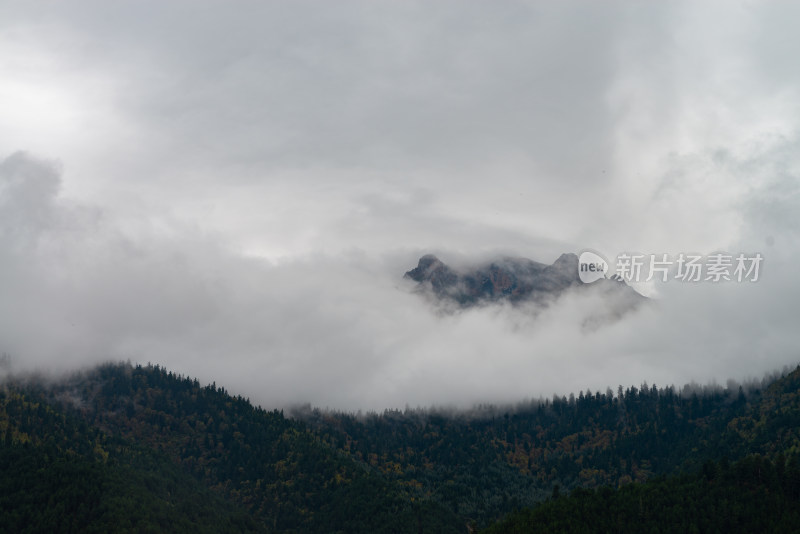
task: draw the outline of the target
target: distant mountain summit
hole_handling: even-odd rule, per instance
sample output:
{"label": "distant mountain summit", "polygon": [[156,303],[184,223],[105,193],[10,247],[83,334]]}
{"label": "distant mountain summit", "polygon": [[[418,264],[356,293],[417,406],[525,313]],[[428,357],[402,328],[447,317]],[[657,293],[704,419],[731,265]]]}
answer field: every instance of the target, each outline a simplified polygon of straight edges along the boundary
{"label": "distant mountain summit", "polygon": [[621,280],[602,279],[590,284],[584,284],[579,277],[579,260],[577,254],[565,253],[549,265],[523,258],[505,257],[467,269],[457,270],[450,267],[433,255],[428,254],[420,258],[417,267],[406,272],[404,277],[418,283],[421,291],[429,291],[439,298],[453,300],[464,307],[487,301],[499,301],[504,300],[515,303],[552,300],[571,289],[578,291],[600,291],[630,299],[631,305],[645,298]]}

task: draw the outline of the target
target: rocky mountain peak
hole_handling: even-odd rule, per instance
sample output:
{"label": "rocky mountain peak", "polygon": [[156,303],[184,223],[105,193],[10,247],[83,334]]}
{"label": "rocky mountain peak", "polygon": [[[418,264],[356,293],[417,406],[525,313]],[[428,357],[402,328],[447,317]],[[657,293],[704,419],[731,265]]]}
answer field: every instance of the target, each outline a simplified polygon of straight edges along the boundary
{"label": "rocky mountain peak", "polygon": [[592,284],[583,284],[579,277],[579,257],[573,253],[563,253],[551,265],[539,263],[526,258],[504,257],[466,269],[453,269],[431,253],[420,258],[416,267],[406,272],[404,277],[417,282],[421,291],[429,290],[437,297],[454,301],[465,307],[484,301],[508,300],[512,303],[553,300],[572,287],[582,291],[592,286],[596,288],[608,286],[613,291],[631,293],[631,299],[643,298],[626,284],[613,283],[609,280],[602,280]]}

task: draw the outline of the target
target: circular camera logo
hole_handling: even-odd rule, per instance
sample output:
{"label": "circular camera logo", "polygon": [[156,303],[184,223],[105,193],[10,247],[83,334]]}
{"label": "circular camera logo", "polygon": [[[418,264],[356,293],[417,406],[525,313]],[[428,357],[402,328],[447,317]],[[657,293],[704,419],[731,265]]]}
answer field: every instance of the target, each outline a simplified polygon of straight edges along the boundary
{"label": "circular camera logo", "polygon": [[591,283],[604,278],[609,269],[609,265],[606,259],[596,252],[586,250],[581,253],[579,257],[579,278],[584,283]]}

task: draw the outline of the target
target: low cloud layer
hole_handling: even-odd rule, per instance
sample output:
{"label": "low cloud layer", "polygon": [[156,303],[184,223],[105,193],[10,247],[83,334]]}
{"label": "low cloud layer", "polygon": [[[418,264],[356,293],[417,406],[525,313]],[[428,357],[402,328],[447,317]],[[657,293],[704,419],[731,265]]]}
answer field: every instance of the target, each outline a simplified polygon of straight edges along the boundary
{"label": "low cloud layer", "polygon": [[[501,401],[647,382],[661,384],[754,377],[798,361],[796,258],[800,257],[800,85],[795,64],[797,6],[748,3],[507,2],[501,6],[478,2],[243,2],[106,2],[83,0],[40,8],[26,1],[0,5],[0,351],[11,353],[16,369],[67,370],[109,359],[159,363],[274,406],[303,402],[344,409]],[[639,288],[657,297],[651,305],[601,329],[584,328],[601,303],[573,294],[539,313],[496,305],[444,316],[413,292],[401,276],[428,252],[455,266],[505,253],[546,263],[586,247],[606,254],[761,253],[764,259],[758,283],[648,285]]]}
{"label": "low cloud layer", "polygon": [[414,290],[401,274],[416,262],[418,251],[399,251],[376,254],[354,251],[335,255],[308,255],[275,262],[244,256],[195,228],[175,226],[154,233],[125,231],[101,208],[70,204],[59,196],[60,172],[54,164],[17,152],[0,164],[0,222],[2,226],[2,346],[19,369],[66,370],[107,359],[158,363],[242,393],[270,407],[304,402],[341,409],[356,409],[506,401],[645,381],[662,384],[757,376],[798,360],[794,304],[800,296],[790,255],[778,248],[768,250],[758,283],[668,283],[660,287],[661,297],[617,322],[586,330],[586,319],[606,305],[595,296],[568,295],[543,312],[497,305],[442,315]]}

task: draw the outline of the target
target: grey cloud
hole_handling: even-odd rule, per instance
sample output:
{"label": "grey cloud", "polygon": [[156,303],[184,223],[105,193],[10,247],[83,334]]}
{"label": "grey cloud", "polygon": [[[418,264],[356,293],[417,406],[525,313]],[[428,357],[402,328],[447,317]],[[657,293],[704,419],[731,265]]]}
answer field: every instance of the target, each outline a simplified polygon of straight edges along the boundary
{"label": "grey cloud", "polygon": [[54,164],[32,159],[24,153],[18,152],[5,159],[0,166],[0,215],[3,222],[2,229],[2,238],[8,248],[18,243],[23,244],[35,238],[40,232],[56,223],[51,205],[59,191],[60,183],[59,171]]}
{"label": "grey cloud", "polygon": [[[390,9],[362,3],[328,4],[247,4],[235,11],[225,4],[129,4],[114,8],[90,1],[80,8],[55,6],[55,14],[41,15],[57,29],[43,45],[52,53],[70,59],[70,51],[90,58],[85,68],[114,73],[114,98],[130,122],[145,121],[164,147],[170,147],[169,159],[160,163],[184,166],[234,160],[238,166],[263,168],[312,165],[414,169],[432,164],[463,168],[521,154],[536,160],[543,172],[574,180],[584,168],[603,167],[610,147],[601,145],[611,120],[604,98],[614,74],[615,29],[619,22],[616,7],[514,3],[489,9],[478,3],[435,5],[411,2]],[[199,149],[188,161],[180,158],[190,148]],[[565,172],[564,166],[577,166],[576,172]]]}
{"label": "grey cloud", "polygon": [[[793,264],[797,255],[798,89],[792,54],[792,9],[781,4],[525,2],[273,3],[79,1],[47,6],[7,1],[0,8],[0,155],[27,148],[0,163],[0,345],[23,367],[66,369],[112,357],[159,362],[273,405],[302,402],[349,408],[502,400],[641,382],[667,383],[755,375],[795,361],[797,287]],[[588,246],[605,253],[760,252],[765,256],[763,279],[754,285],[664,285],[658,305],[589,333],[581,326],[599,303],[575,296],[537,315],[497,306],[441,318],[399,278],[426,252],[456,264],[504,253],[546,262]],[[62,165],[36,158],[59,157]]]}
{"label": "grey cloud", "polygon": [[[1,341],[21,368],[66,369],[111,358],[158,362],[206,381],[214,380],[272,407],[305,402],[346,409],[412,405],[466,405],[480,401],[503,401],[646,381],[662,384],[755,376],[796,359],[793,313],[786,299],[798,292],[785,258],[768,258],[772,263],[760,282],[750,285],[665,285],[663,299],[620,321],[587,331],[585,321],[606,305],[595,297],[571,296],[536,314],[503,306],[489,306],[451,316],[440,316],[401,279],[403,271],[414,264],[408,251],[380,255],[355,251],[334,256],[321,254],[273,262],[243,257],[216,240],[187,228],[176,229],[172,237],[126,234],[108,218],[71,234],[59,226],[45,230],[38,237],[67,246],[5,250],[6,261],[29,267],[4,275]],[[4,169],[22,165],[31,181],[57,179],[51,166],[17,154],[4,162]],[[38,203],[48,198],[51,213],[64,211],[63,200],[42,190]]]}

